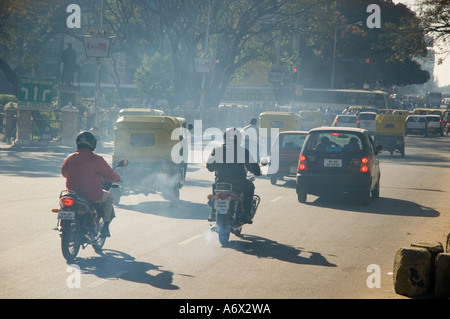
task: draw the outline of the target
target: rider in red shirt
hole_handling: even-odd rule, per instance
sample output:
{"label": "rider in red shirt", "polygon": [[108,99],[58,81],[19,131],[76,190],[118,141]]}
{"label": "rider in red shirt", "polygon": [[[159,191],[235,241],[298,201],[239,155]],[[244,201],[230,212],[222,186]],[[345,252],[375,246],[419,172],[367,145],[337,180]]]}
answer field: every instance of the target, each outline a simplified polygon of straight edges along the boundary
{"label": "rider in red shirt", "polygon": [[111,182],[119,182],[120,176],[116,173],[113,170],[102,157],[94,153],[97,141],[94,135],[90,131],[85,131],[78,134],[76,140],[77,150],[66,158],[63,163],[61,169],[61,173],[66,179],[66,188],[79,194],[83,195],[93,202],[98,203],[103,211],[104,226],[101,234],[106,237],[110,237],[109,224],[115,216],[113,204],[113,199],[109,191],[104,190],[102,179]]}

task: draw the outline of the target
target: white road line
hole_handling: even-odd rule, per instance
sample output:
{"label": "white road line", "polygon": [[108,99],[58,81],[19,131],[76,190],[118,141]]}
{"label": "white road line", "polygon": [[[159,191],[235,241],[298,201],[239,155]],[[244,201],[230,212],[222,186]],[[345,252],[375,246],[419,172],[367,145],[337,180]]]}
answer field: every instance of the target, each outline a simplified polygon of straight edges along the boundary
{"label": "white road line", "polygon": [[271,202],[274,202],[279,200],[283,198],[282,196],[279,196],[271,200]]}
{"label": "white road line", "polygon": [[183,241],[178,244],[180,245],[185,245],[197,239],[202,237],[202,235],[200,234],[198,235],[196,235]]}
{"label": "white road line", "polygon": [[107,282],[111,280],[115,280],[120,279],[118,278],[129,271],[122,270],[124,271],[119,271],[115,273],[107,278],[104,278],[97,280],[86,287],[90,288],[94,288],[99,286],[102,284]]}

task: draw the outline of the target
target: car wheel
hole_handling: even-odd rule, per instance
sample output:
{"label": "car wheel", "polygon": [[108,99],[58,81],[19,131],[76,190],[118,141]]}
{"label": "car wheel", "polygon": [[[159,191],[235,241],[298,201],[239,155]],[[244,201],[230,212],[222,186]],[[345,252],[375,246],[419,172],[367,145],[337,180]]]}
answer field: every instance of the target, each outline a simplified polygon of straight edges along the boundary
{"label": "car wheel", "polygon": [[362,191],[358,194],[359,196],[360,204],[365,206],[369,205],[370,201],[370,196],[371,194],[369,190],[364,190],[366,191]]}
{"label": "car wheel", "polygon": [[306,203],[307,199],[307,194],[306,192],[301,190],[297,190],[297,197],[299,202],[302,203]]}
{"label": "car wheel", "polygon": [[379,179],[375,187],[371,192],[371,197],[374,198],[379,198],[380,188],[380,184]]}

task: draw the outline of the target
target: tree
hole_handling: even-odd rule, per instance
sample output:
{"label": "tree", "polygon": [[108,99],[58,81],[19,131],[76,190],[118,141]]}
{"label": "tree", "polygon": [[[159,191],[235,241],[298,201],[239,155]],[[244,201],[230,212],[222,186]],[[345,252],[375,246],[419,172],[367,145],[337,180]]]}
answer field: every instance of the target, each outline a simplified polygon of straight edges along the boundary
{"label": "tree", "polygon": [[[422,19],[422,24],[426,33],[434,38],[433,44],[439,51],[448,52],[448,42],[450,35],[450,0],[423,0],[420,4],[419,8],[420,16]],[[442,64],[442,58],[437,62]]]}
{"label": "tree", "polygon": [[170,76],[172,73],[172,64],[169,56],[162,56],[157,52],[151,58],[145,55],[141,66],[136,70],[135,77],[135,83],[141,93],[145,98],[149,99],[152,105],[155,105],[158,100],[162,99],[166,99],[170,102],[173,95],[172,77]]}
{"label": "tree", "polygon": [[[346,23],[363,22],[362,26],[351,25],[338,32],[336,56],[336,82],[341,88],[350,86],[361,87],[365,84],[369,84],[373,87],[389,88],[393,85],[404,85],[425,83],[429,78],[428,72],[422,70],[417,62],[413,62],[415,58],[427,56],[427,45],[425,39],[425,33],[420,20],[415,13],[402,4],[395,4],[387,0],[337,0],[337,10],[345,17]],[[369,28],[366,24],[366,20],[369,14],[365,11],[370,4],[378,4],[381,11],[381,28]]]}

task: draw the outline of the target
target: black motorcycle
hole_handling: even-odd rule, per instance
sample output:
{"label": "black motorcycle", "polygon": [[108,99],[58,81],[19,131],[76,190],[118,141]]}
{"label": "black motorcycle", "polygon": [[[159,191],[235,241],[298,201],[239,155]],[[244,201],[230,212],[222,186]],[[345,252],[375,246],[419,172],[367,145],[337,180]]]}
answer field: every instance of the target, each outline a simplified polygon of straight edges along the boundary
{"label": "black motorcycle", "polygon": [[[243,196],[242,192],[237,192],[232,189],[232,184],[228,183],[222,183],[218,182],[213,185],[213,194],[208,194],[208,203],[211,207],[212,215],[216,216],[216,223],[212,226],[211,231],[218,233],[220,243],[224,246],[228,245],[230,233],[240,236],[243,225],[249,223],[243,211]],[[250,224],[255,215],[260,202],[260,197],[254,194],[249,218]],[[254,176],[249,178],[254,181]]]}
{"label": "black motorcycle", "polygon": [[[78,254],[80,247],[85,248],[90,244],[96,252],[100,252],[105,242],[106,238],[100,235],[104,224],[103,217],[103,213],[98,204],[93,203],[86,197],[69,190],[65,190],[60,193],[60,208],[51,210],[58,214],[58,221],[57,228],[60,232],[62,253],[66,261],[70,262],[74,260]],[[115,183],[111,183],[104,181],[104,189],[108,190],[114,188],[120,187],[120,185]],[[124,167],[128,164],[128,160],[122,160],[113,168],[120,167]]]}

